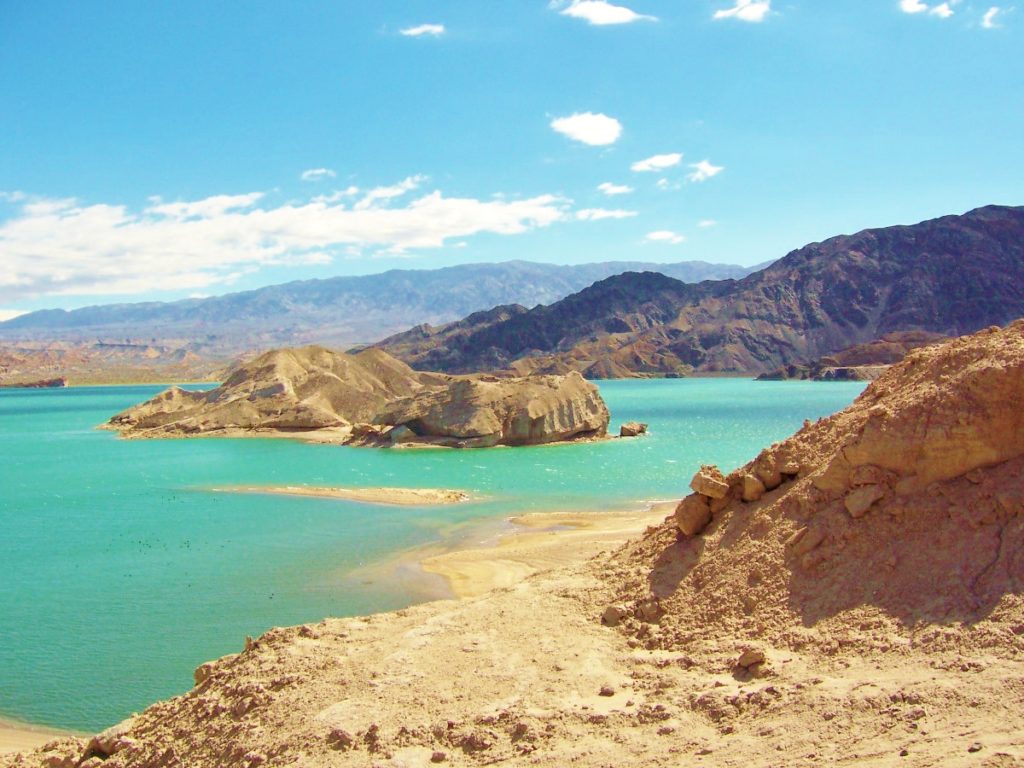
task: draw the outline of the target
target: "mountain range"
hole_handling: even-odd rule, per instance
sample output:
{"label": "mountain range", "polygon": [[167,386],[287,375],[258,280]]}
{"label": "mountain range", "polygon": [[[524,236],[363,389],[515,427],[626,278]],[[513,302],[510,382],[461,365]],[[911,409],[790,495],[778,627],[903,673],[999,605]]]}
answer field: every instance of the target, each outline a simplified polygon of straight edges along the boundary
{"label": "mountain range", "polygon": [[623,261],[564,266],[523,261],[488,264],[470,264],[431,270],[394,270],[374,275],[298,281],[215,297],[177,301],[99,305],[68,311],[58,309],[35,311],[0,324],[0,341],[133,342],[143,341],[148,345],[171,341],[205,357],[227,357],[270,347],[317,343],[340,347],[372,342],[420,323],[444,323],[496,305],[515,303],[532,306],[554,302],[601,279],[627,271],[654,270],[686,282],[741,277],[759,268],[692,261],[668,264]]}
{"label": "mountain range", "polygon": [[813,360],[897,331],[924,331],[954,337],[1024,316],[1024,207],[986,206],[961,215],[946,216],[913,225],[871,229],[807,245],[748,277],[687,284],[660,273],[631,272],[609,277],[548,306],[503,306],[439,327],[422,325],[384,340],[379,346],[415,367],[450,372],[509,369],[519,373],[580,371],[590,378],[701,373],[758,373]]}

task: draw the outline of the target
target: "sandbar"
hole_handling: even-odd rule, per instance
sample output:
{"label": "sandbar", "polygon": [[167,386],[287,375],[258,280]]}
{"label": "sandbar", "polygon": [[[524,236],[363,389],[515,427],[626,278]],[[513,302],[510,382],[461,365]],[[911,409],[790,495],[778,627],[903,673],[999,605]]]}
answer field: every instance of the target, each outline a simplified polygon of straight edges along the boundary
{"label": "sandbar", "polygon": [[600,512],[567,512],[533,513],[510,518],[513,530],[499,537],[494,545],[462,549],[431,555],[419,560],[422,571],[440,576],[446,580],[453,595],[459,598],[475,597],[496,588],[508,587],[533,574],[584,560],[616,547],[644,531],[647,527],[661,523],[675,508],[676,502],[653,502],[642,509]]}
{"label": "sandbar", "polygon": [[454,504],[467,502],[475,498],[469,493],[461,490],[426,488],[366,487],[360,488],[340,487],[286,486],[228,486],[208,489],[217,492],[271,494],[340,499],[351,501],[374,504],[418,506]]}
{"label": "sandbar", "polygon": [[80,735],[71,732],[0,719],[0,754],[27,751],[41,746],[57,738]]}

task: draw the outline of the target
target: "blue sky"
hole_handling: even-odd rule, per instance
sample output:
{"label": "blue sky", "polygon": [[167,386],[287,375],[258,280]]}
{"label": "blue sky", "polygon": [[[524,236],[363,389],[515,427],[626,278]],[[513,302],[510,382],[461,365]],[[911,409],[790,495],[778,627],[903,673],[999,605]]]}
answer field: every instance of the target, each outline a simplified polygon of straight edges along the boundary
{"label": "blue sky", "polygon": [[0,317],[35,308],[216,294],[294,279],[519,258],[564,263],[610,260],[760,262],[830,235],[961,212],[986,203],[1024,204],[1024,3],[922,0],[668,0],[464,2],[65,2],[0,0]]}

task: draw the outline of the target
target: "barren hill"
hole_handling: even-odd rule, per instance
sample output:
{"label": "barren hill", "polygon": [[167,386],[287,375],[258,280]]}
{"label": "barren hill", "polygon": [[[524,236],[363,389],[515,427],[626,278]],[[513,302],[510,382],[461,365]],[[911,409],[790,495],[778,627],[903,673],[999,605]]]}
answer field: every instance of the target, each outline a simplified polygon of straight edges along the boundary
{"label": "barren hill", "polygon": [[174,387],[111,418],[105,426],[127,437],[240,436],[287,436],[329,442],[384,446],[431,444],[454,447],[533,444],[605,436],[610,415],[595,386],[578,375],[499,379],[491,376],[453,376],[418,372],[380,350],[369,349],[350,355],[315,346],[273,350],[237,367],[222,385],[207,391],[192,391]]}
{"label": "barren hill", "polygon": [[960,216],[947,216],[915,225],[873,229],[808,245],[747,278],[686,285],[661,275],[629,273],[609,278],[556,303],[473,328],[472,324],[399,334],[379,345],[415,367],[453,372],[501,368],[548,372],[579,370],[591,378],[640,374],[685,374],[693,372],[764,372],[791,364],[807,363],[857,344],[868,343],[894,331],[926,331],[953,337],[1024,316],[1024,207],[985,206]]}
{"label": "barren hill", "polygon": [[[1,766],[49,765],[59,767],[449,765],[817,766],[821,765],[1018,766],[1024,757],[1024,322],[913,352],[872,385],[845,411],[810,425],[727,477],[702,469],[676,515],[612,554],[546,573],[476,599],[423,605],[396,613],[272,630],[234,655],[200,666],[191,692],[150,708],[92,740],[58,739],[33,756],[0,759]],[[702,506],[707,515],[695,528],[689,512]]]}

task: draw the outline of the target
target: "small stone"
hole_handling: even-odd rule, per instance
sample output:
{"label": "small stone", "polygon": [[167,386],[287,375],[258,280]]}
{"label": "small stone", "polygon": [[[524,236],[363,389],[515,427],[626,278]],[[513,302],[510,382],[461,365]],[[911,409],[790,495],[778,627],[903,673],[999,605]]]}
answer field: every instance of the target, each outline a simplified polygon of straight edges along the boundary
{"label": "small stone", "polygon": [[602,615],[602,624],[612,627],[616,626],[628,615],[628,611],[626,607],[622,605],[608,605]]}
{"label": "small stone", "polygon": [[613,686],[609,685],[603,685],[599,691],[599,695],[605,697],[611,697],[615,695],[615,690]]}
{"label": "small stone", "polygon": [[442,751],[434,751],[432,754],[430,759],[432,763],[440,763],[445,761],[447,757],[446,753]]}
{"label": "small stone", "polygon": [[742,497],[743,501],[750,502],[757,501],[763,496],[766,491],[766,485],[757,477],[750,474],[745,474],[743,478],[743,484]]}
{"label": "small stone", "polygon": [[878,485],[865,485],[850,492],[844,499],[844,504],[851,517],[856,519],[862,517],[867,513],[871,506],[885,495],[885,491],[883,487]]}
{"label": "small stone", "polygon": [[745,649],[737,661],[737,666],[746,669],[764,663],[766,659],[765,653],[758,649]]}
{"label": "small stone", "polygon": [[978,752],[982,750],[983,746],[980,742],[974,742],[968,747],[967,751],[970,753],[974,753]]}
{"label": "small stone", "polygon": [[352,748],[355,742],[354,736],[346,730],[339,728],[333,728],[327,736],[328,745],[333,749],[340,750],[347,750]]}
{"label": "small stone", "polygon": [[620,437],[635,437],[641,435],[646,434],[648,427],[647,423],[635,422],[626,422],[620,428]]}
{"label": "small stone", "polygon": [[904,757],[909,755],[909,750],[905,748],[900,750],[899,755],[899,756]]}
{"label": "small stone", "polygon": [[802,466],[797,462],[793,460],[785,461],[780,468],[781,474],[793,477],[799,475]]}
{"label": "small stone", "polygon": [[676,524],[681,532],[689,537],[697,536],[711,522],[711,512],[708,497],[698,494],[692,494],[681,501],[677,507],[675,513]]}
{"label": "small stone", "polygon": [[690,484],[690,488],[697,493],[715,499],[723,498],[728,494],[729,488],[724,476],[716,465],[702,465],[700,470],[695,474]]}

